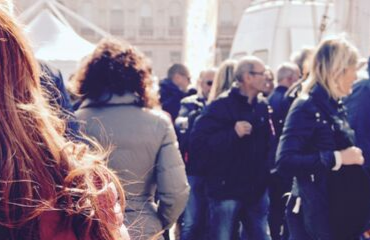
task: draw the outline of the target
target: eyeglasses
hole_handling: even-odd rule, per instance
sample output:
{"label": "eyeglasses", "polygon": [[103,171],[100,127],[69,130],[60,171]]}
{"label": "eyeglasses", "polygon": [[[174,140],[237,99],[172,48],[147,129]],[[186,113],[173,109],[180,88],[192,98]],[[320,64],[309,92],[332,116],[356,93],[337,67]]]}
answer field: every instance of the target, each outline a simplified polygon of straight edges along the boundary
{"label": "eyeglasses", "polygon": [[191,81],[191,77],[185,74],[179,74],[184,77],[190,82]]}
{"label": "eyeglasses", "polygon": [[261,72],[249,71],[249,73],[253,75],[257,75],[266,76],[266,71]]}
{"label": "eyeglasses", "polygon": [[208,86],[212,86],[213,82],[212,80],[207,80],[206,83]]}

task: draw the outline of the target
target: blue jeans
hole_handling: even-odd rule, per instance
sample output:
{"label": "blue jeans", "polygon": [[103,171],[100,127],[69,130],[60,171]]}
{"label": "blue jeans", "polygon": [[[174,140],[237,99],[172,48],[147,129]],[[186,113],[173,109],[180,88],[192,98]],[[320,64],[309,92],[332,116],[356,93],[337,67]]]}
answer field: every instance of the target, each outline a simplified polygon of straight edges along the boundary
{"label": "blue jeans", "polygon": [[207,206],[207,199],[205,193],[205,185],[203,177],[193,176],[188,176],[188,181],[191,188],[189,198],[187,204],[182,216],[182,220],[180,238],[182,240],[200,240],[205,239],[206,226]]}
{"label": "blue jeans", "polygon": [[269,228],[267,218],[268,216],[269,200],[267,192],[255,204],[247,203],[237,200],[223,200],[209,199],[209,225],[208,240],[224,240],[239,239],[238,234],[239,222],[242,222],[244,235],[245,233],[247,240],[272,240],[268,234]]}

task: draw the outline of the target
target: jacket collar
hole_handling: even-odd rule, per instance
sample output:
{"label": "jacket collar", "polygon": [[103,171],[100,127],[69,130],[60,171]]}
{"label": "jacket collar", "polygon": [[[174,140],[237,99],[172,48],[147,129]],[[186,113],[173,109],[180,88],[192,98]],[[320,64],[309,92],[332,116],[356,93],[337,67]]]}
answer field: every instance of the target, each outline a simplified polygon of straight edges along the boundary
{"label": "jacket collar", "polygon": [[136,94],[132,93],[126,93],[122,95],[112,94],[105,94],[98,100],[97,101],[92,99],[85,99],[81,104],[80,108],[84,108],[92,106],[117,105],[135,105],[139,103],[139,98]]}
{"label": "jacket collar", "polygon": [[168,78],[164,79],[160,84],[161,87],[164,87],[170,89],[174,91],[178,91],[182,93],[182,92],[176,84],[174,84],[172,80]]}
{"label": "jacket collar", "polygon": [[[229,93],[230,96],[233,97],[239,101],[245,103],[249,104],[248,100],[249,100],[248,96],[245,96],[240,93],[240,89],[237,87],[232,87]],[[256,104],[258,100],[258,96],[256,96],[253,100],[251,105],[255,105]]]}
{"label": "jacket collar", "polygon": [[319,102],[329,108],[333,108],[338,109],[343,107],[343,104],[341,99],[339,100],[335,100],[334,98],[330,97],[328,93],[321,84],[317,83],[312,87],[312,88],[310,91],[310,95],[317,101],[315,102]]}
{"label": "jacket collar", "polygon": [[275,91],[284,93],[289,89],[285,86],[282,86],[280,85],[276,87],[275,90]]}

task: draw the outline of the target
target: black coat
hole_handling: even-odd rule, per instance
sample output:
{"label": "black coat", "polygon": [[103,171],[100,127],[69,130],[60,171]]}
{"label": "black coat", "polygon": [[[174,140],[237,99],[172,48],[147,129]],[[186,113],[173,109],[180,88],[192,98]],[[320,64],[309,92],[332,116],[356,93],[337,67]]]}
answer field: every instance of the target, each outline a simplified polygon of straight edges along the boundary
{"label": "black coat", "polygon": [[299,194],[302,199],[302,205],[306,227],[314,239],[350,239],[360,232],[369,219],[370,186],[368,177],[361,166],[342,166],[340,170],[335,172],[331,170],[335,165],[334,150],[341,150],[354,145],[354,133],[347,121],[343,105],[333,100],[321,86],[316,84],[308,95],[304,95],[294,101],[287,117],[277,151],[277,162],[278,172],[285,176],[296,176],[298,181]]}
{"label": "black coat", "polygon": [[288,89],[288,88],[281,86],[277,86],[268,98],[269,105],[270,105],[273,110],[272,117],[272,119],[275,131],[275,134],[272,145],[270,149],[270,155],[269,157],[270,161],[269,165],[272,170],[274,169],[275,165],[275,156],[279,138],[280,138],[286,116],[287,115],[290,104],[290,102],[286,99],[285,95]]}
{"label": "black coat", "polygon": [[165,79],[161,81],[160,86],[159,95],[160,93],[160,100],[162,107],[162,109],[170,114],[173,122],[176,119],[179,113],[181,100],[186,97],[197,93],[195,89],[191,89],[187,92],[185,92],[181,91],[179,87],[178,87],[173,83],[171,79]]}
{"label": "black coat", "polygon": [[370,103],[369,105],[370,97],[370,80],[366,79],[358,82],[354,85],[352,94],[345,100],[345,104],[348,110],[348,116],[349,122],[351,126],[355,131],[356,139],[356,145],[362,149],[365,160],[365,166],[369,172],[370,170]]}
{"label": "black coat", "polygon": [[[242,199],[251,200],[258,199],[265,190],[267,182],[268,168],[267,163],[269,142],[271,138],[271,130],[268,107],[266,99],[258,98],[254,99],[252,104],[248,104],[248,98],[241,95],[238,88],[233,88],[208,106],[204,110],[199,118],[195,123],[190,138],[190,154],[202,160],[199,164],[199,168],[203,169],[206,180],[207,192],[210,197],[218,199]],[[253,127],[252,134],[239,138],[234,128],[236,121],[249,121]]]}

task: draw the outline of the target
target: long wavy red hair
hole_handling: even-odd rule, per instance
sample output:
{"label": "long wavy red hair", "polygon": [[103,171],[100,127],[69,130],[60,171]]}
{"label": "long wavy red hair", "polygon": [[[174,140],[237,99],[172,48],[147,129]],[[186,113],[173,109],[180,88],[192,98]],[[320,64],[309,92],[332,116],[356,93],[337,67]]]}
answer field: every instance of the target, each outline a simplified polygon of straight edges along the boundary
{"label": "long wavy red hair", "polygon": [[0,8],[0,228],[1,238],[10,240],[17,239],[32,240],[39,233],[38,219],[45,211],[58,211],[63,218],[65,223],[73,223],[77,239],[105,239],[114,240],[119,238],[115,233],[109,230],[109,224],[101,217],[103,209],[99,209],[98,197],[111,181],[118,190],[121,207],[125,207],[122,187],[114,174],[105,166],[104,161],[107,157],[107,153],[96,144],[90,148],[83,144],[77,144],[70,141],[63,136],[65,129],[65,124],[48,105],[39,81],[40,76],[38,64],[33,55],[20,29],[11,16],[4,10]]}

